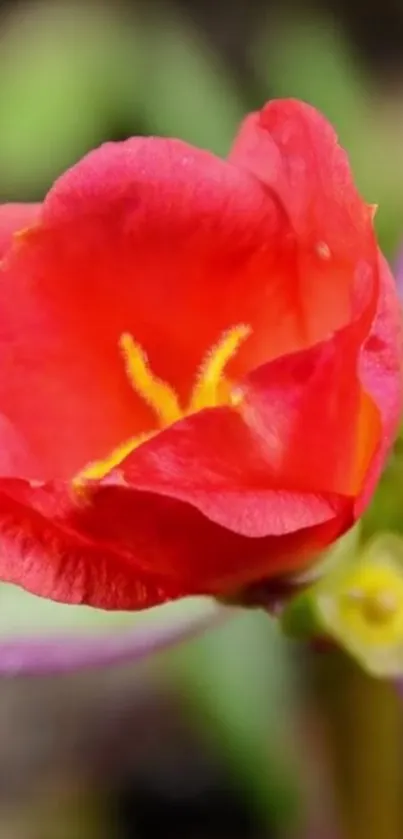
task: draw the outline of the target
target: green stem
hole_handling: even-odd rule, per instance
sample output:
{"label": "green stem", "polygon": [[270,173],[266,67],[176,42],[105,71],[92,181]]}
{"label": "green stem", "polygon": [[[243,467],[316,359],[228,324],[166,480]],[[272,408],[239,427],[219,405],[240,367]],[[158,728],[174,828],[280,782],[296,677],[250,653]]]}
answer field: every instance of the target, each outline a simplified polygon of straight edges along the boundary
{"label": "green stem", "polygon": [[403,836],[402,777],[403,733],[403,719],[401,703],[394,687],[390,684],[370,678],[342,653],[330,653],[325,655],[313,654],[311,661],[314,677],[315,695],[324,730],[325,755],[331,766],[336,800],[335,805],[339,814],[342,839],[398,839]]}

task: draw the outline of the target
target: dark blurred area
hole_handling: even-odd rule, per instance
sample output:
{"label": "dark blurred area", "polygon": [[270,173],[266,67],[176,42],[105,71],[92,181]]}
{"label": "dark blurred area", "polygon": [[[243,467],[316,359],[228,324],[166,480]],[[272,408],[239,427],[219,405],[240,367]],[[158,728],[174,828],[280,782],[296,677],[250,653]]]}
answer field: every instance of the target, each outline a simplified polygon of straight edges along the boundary
{"label": "dark blurred area", "polygon": [[[299,839],[302,814],[309,811],[303,799],[306,784],[298,778],[299,757],[289,730],[290,693],[282,645],[266,616],[244,615],[194,642],[142,664],[63,676],[13,678],[0,682],[0,835],[18,839],[67,839],[75,837],[104,837],[155,839],[173,835],[179,839],[268,839],[285,835]],[[245,663],[238,667],[239,655]]]}
{"label": "dark blurred area", "polygon": [[[370,8],[360,0],[329,0],[313,3],[281,0],[137,0],[130,2],[1,0],[0,7],[0,200],[41,200],[56,177],[90,149],[108,139],[119,140],[136,133],[174,135],[225,156],[243,114],[275,96],[299,96],[320,108],[334,123],[351,158],[360,188],[369,202],[380,204],[378,228],[384,250],[393,258],[403,233],[403,5],[395,0],[381,0]],[[290,652],[264,615],[249,614],[224,628],[140,667],[135,666],[77,676],[3,680],[0,684],[0,836],[6,839],[163,839],[331,839],[332,785],[327,782],[320,721],[307,704],[301,655]],[[0,592],[0,629],[3,635],[21,629],[51,633],[58,627],[77,629],[77,610],[48,605],[5,586]],[[99,612],[95,621],[104,629],[110,617]],[[400,839],[390,833],[377,839]]]}
{"label": "dark blurred area", "polygon": [[[186,837],[218,839],[267,836],[242,787],[231,775],[220,753],[210,745],[189,719],[185,701],[166,684],[154,685],[145,675],[141,688],[134,690],[132,673],[119,671],[95,676],[12,682],[2,686],[0,717],[1,741],[0,802],[5,813],[19,811],[21,801],[28,805],[31,820],[33,813],[36,820],[32,833],[25,827],[21,835],[44,837],[90,836],[94,835],[159,839],[171,833],[180,839]],[[23,810],[13,822],[27,822]]]}

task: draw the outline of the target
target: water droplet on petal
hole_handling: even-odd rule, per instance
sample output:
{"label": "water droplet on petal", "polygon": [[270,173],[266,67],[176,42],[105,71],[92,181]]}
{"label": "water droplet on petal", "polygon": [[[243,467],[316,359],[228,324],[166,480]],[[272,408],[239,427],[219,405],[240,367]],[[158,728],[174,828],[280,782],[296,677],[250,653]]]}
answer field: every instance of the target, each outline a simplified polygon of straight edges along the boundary
{"label": "water droplet on petal", "polygon": [[316,244],[316,252],[319,258],[323,260],[329,260],[331,257],[331,252],[329,247],[326,242],[321,241]]}
{"label": "water droplet on petal", "polygon": [[243,402],[244,398],[244,393],[240,387],[236,387],[231,390],[229,398],[230,405],[233,407],[237,407]]}

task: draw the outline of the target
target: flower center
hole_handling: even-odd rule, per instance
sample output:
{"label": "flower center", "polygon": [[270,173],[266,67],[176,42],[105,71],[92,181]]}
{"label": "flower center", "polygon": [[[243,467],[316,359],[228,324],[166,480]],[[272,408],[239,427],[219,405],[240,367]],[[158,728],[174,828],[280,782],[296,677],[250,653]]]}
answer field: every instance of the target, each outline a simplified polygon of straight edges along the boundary
{"label": "flower center", "polygon": [[339,601],[339,618],[351,637],[359,639],[361,643],[373,645],[394,643],[396,639],[402,637],[403,627],[403,581],[399,572],[379,555],[376,562],[366,565],[358,566],[344,584]]}
{"label": "flower center", "polygon": [[79,488],[86,480],[100,480],[123,461],[131,452],[144,442],[154,436],[162,429],[185,417],[205,409],[222,405],[237,406],[242,400],[242,392],[224,376],[226,366],[238,351],[240,346],[251,333],[251,326],[239,324],[226,331],[204,357],[200,367],[186,409],[181,407],[176,391],[166,382],[155,376],[150,367],[145,352],[129,333],[125,333],[120,337],[119,346],[123,355],[127,376],[133,388],[155,413],[158,424],[156,429],[141,433],[122,443],[104,458],[88,464],[73,480],[73,486]]}
{"label": "flower center", "polygon": [[391,624],[399,610],[400,606],[399,600],[397,594],[391,589],[382,589],[371,591],[353,590],[348,593],[350,600],[354,602],[356,608],[360,611],[362,619],[371,626],[379,625],[379,626]]}

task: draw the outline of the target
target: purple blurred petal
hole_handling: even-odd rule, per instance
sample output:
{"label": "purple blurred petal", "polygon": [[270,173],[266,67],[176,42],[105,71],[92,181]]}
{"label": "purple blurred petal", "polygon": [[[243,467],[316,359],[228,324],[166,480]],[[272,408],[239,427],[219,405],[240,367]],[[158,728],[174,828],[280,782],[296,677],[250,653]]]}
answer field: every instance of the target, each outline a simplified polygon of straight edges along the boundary
{"label": "purple blurred petal", "polygon": [[226,608],[212,601],[206,601],[205,609],[194,614],[161,616],[159,608],[155,610],[155,618],[148,618],[144,624],[127,630],[114,630],[108,633],[104,631],[92,636],[88,635],[79,635],[71,637],[61,634],[53,638],[41,637],[32,638],[22,637],[0,642],[0,675],[14,676],[19,675],[42,675],[89,669],[137,661],[193,637],[224,620],[234,613],[235,609]]}

